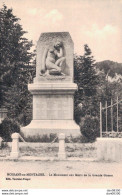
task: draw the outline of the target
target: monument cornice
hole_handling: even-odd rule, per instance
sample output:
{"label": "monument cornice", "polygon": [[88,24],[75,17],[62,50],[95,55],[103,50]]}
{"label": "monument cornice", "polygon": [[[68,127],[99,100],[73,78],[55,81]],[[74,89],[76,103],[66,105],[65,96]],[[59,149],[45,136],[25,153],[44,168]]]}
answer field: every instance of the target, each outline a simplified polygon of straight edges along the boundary
{"label": "monument cornice", "polygon": [[35,94],[74,94],[74,93],[77,89],[77,85],[74,83],[59,83],[61,84],[57,83],[38,83],[33,84],[29,84],[28,87],[29,91],[34,95]]}

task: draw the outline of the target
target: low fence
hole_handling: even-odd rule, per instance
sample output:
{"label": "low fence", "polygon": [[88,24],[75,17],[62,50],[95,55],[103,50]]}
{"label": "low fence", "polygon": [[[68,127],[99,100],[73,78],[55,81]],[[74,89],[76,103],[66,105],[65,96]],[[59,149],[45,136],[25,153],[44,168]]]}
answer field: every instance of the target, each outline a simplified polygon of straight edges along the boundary
{"label": "low fence", "polygon": [[[117,96],[116,102],[114,104],[112,99],[111,98],[111,102],[109,106],[107,101],[106,100],[104,107],[103,105],[100,101],[100,137],[109,137],[110,134],[110,137],[122,137],[122,131],[121,116],[122,112],[121,114],[121,109],[122,103],[121,105],[122,100],[119,100]],[[120,107],[120,112],[119,109],[119,105]],[[104,113],[104,117],[103,119],[103,115]],[[113,113],[114,111],[114,115]]]}
{"label": "low fence", "polygon": [[[12,141],[11,150],[10,157],[14,159],[16,159],[20,157],[19,144],[19,137],[28,147],[28,143],[26,142],[25,141],[19,133],[13,133],[12,136]],[[65,144],[65,134],[61,133],[60,133],[58,137],[57,137],[50,143],[49,144],[49,145],[54,143],[57,138],[59,139],[59,148],[58,155],[58,159],[62,160],[66,159]]]}
{"label": "low fence", "polygon": [[104,105],[100,102],[100,137],[96,139],[97,155],[97,160],[104,161],[114,161],[118,162],[122,161],[122,152],[121,154],[122,146],[122,131],[121,116],[122,112],[121,108],[122,104],[121,105],[122,100],[119,100],[117,96],[117,100],[113,102],[112,98],[109,104],[108,104],[107,100]]}
{"label": "low fence", "polygon": [[[122,153],[120,152],[122,149],[122,138],[97,138],[96,142],[94,143],[94,147],[92,144],[90,147],[90,153],[88,154],[95,152],[95,156],[92,155],[91,157],[88,155],[84,160],[83,156],[83,152],[85,153],[87,152],[87,148],[85,149],[83,144],[81,144],[81,148],[80,149],[78,158],[74,155],[77,154],[78,147],[73,143],[69,144],[76,146],[72,148],[71,147],[68,149],[72,150],[73,149],[74,154],[72,158],[69,154],[67,150],[69,146],[65,143],[65,134],[61,134],[57,137],[51,142],[43,146],[42,145],[39,149],[39,144],[41,144],[42,143],[31,143],[25,142],[23,138],[17,133],[13,133],[15,134],[12,134],[12,141],[9,145],[10,149],[8,155],[2,159],[11,159],[30,160],[74,160],[83,161],[87,159],[87,161],[110,161],[118,162],[122,161]],[[53,152],[53,157],[50,156],[50,150],[47,152],[45,157],[46,148],[57,148],[55,152],[55,156]],[[27,152],[23,154],[22,148],[24,148]],[[38,150],[30,150],[31,147],[36,149],[37,146]],[[59,143],[55,143],[55,141],[58,137]],[[24,141],[23,142],[19,142],[19,138],[20,138]],[[38,152],[39,151],[41,147],[44,151]],[[33,154],[37,151],[37,155]],[[30,151],[32,151],[32,153],[27,153]],[[35,146],[35,145],[32,144],[36,144],[36,147]]]}

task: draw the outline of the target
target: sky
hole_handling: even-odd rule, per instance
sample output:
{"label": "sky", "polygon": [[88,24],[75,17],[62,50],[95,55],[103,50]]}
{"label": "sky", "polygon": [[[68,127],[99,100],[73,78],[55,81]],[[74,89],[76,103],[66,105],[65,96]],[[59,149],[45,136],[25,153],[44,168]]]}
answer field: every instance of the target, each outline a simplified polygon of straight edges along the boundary
{"label": "sky", "polygon": [[4,2],[8,8],[13,8],[13,13],[21,19],[20,23],[23,27],[24,31],[25,30],[29,32],[25,35],[29,40],[33,40],[33,43],[36,45],[40,35],[43,32],[59,32],[68,31],[73,39],[74,45],[74,53],[78,54],[83,55],[84,50],[83,48],[84,44],[88,44],[96,61],[109,60],[118,62],[122,62],[122,0],[0,0],[0,8]]}

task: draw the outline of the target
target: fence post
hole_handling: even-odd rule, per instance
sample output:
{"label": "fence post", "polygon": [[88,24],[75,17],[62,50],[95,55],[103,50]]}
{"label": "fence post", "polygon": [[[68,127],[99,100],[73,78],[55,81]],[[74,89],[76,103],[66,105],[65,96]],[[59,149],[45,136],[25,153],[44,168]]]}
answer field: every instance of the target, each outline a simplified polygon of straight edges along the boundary
{"label": "fence post", "polygon": [[58,158],[62,160],[65,159],[66,159],[65,146],[65,135],[66,134],[63,133],[59,134],[59,147]]}
{"label": "fence post", "polygon": [[12,148],[10,156],[13,158],[18,158],[19,156],[19,133],[13,133],[12,136]]}
{"label": "fence post", "polygon": [[2,140],[3,140],[0,136],[0,149],[2,145]]}
{"label": "fence post", "polygon": [[111,98],[111,130],[113,133],[113,102]]}
{"label": "fence post", "polygon": [[102,103],[100,101],[100,137],[102,137]]}
{"label": "fence post", "polygon": [[107,125],[108,127],[107,122],[107,100],[106,103],[106,133],[107,131]]}
{"label": "fence post", "polygon": [[117,133],[119,131],[118,126],[118,95],[117,98]]}

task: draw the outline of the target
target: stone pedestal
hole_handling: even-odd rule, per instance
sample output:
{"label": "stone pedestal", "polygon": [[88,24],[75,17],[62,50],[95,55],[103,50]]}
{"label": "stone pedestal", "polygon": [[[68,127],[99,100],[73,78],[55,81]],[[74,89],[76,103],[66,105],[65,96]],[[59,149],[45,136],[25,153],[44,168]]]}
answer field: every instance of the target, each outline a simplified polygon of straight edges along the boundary
{"label": "stone pedestal", "polygon": [[96,144],[97,150],[97,159],[100,160],[109,161],[113,161],[117,162],[122,161],[122,138],[97,138]]}
{"label": "stone pedestal", "polygon": [[[74,118],[74,93],[77,89],[77,85],[73,81],[73,43],[69,34],[69,33],[61,32],[63,33],[42,33],[38,42],[37,47],[37,58],[36,77],[33,84],[29,84],[28,87],[29,90],[33,96],[33,119],[29,125],[25,127],[21,128],[21,130],[25,137],[37,136],[41,136],[45,134],[54,134],[65,133],[65,135],[72,135],[76,136],[80,135],[80,127],[75,123]],[[48,52],[48,47],[54,45],[59,39],[61,43],[62,41],[63,46],[65,62],[65,68],[62,68],[61,74],[54,75],[50,74],[46,67],[45,69],[46,73],[42,74],[41,70],[42,70],[44,59],[44,53],[45,47]],[[49,55],[47,53],[45,56]]]}
{"label": "stone pedestal", "polygon": [[17,133],[13,133],[12,136],[12,149],[10,154],[11,158],[18,158],[19,156],[19,134]]}
{"label": "stone pedestal", "polygon": [[72,83],[68,84],[58,84],[55,83],[51,84],[33,84],[29,85],[29,89],[33,95],[33,119],[29,125],[21,129],[24,134],[25,137],[42,135],[47,134],[51,134],[51,133],[55,134],[64,133],[68,136],[71,135],[77,136],[80,135],[80,130],[79,126],[75,123],[74,118],[74,93],[77,88],[76,84]]}

